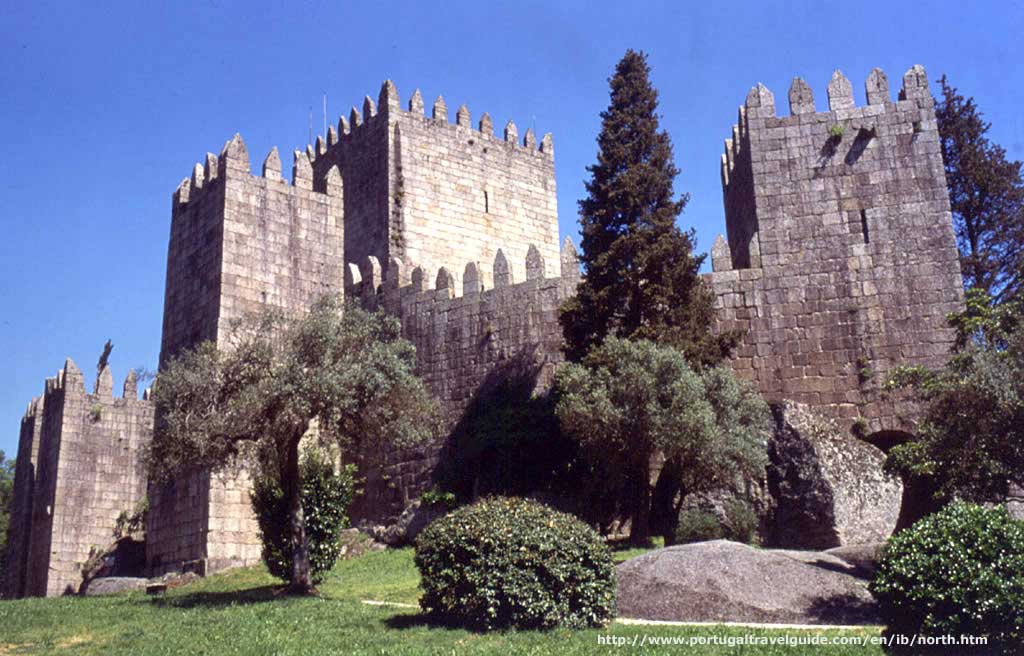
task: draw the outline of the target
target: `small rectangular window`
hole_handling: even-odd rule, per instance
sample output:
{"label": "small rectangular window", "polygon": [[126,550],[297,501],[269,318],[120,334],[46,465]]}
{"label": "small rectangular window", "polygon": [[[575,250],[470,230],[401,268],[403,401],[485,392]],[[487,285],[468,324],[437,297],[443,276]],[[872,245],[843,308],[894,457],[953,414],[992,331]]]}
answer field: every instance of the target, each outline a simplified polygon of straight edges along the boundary
{"label": "small rectangular window", "polygon": [[866,210],[861,209],[860,213],[862,236],[863,234],[863,242],[868,245],[869,241],[869,231]]}
{"label": "small rectangular window", "polygon": [[489,195],[488,191],[484,190],[484,205],[485,213],[489,213]]}

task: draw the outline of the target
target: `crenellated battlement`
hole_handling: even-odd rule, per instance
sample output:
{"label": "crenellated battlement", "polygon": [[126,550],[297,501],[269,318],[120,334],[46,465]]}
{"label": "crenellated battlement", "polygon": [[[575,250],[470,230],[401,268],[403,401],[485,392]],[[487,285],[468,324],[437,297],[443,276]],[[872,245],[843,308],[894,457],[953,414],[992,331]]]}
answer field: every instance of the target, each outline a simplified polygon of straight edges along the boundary
{"label": "crenellated battlement", "polygon": [[136,376],[130,372],[124,380],[122,397],[115,397],[113,376],[108,365],[98,373],[91,394],[87,391],[85,377],[70,357],[56,375],[46,379],[43,395],[33,399],[22,419],[17,459],[11,535],[17,537],[6,554],[12,576],[1,583],[0,595],[12,597],[76,593],[81,580],[81,565],[90,555],[91,545],[107,545],[119,514],[131,510],[145,495],[146,475],[141,456],[152,435],[153,407],[147,391],[143,400],[138,399]]}
{"label": "crenellated battlement", "polygon": [[63,368],[53,376],[45,379],[43,395],[35,398],[29,404],[26,417],[48,404],[52,406],[58,395],[66,400],[70,398],[85,398],[96,403],[113,403],[119,401],[126,401],[148,403],[150,399],[151,388],[144,389],[142,400],[139,399],[136,375],[132,370],[127,374],[123,382],[120,396],[115,396],[113,376],[110,367],[106,366],[97,376],[91,393],[87,391],[84,375],[71,358],[67,358]]}
{"label": "crenellated battlement", "polygon": [[[252,175],[247,148],[240,134],[236,133],[223,147],[219,156],[212,153],[206,153],[205,163],[195,163],[191,176],[180,182],[173,195],[173,206],[175,215],[187,206],[202,202],[218,180],[230,179],[239,180],[261,179],[271,182],[289,183],[282,177],[282,163],[277,147],[273,147],[264,160],[261,169],[261,175]],[[315,182],[312,165],[315,155],[311,150],[305,151],[295,150],[291,175],[291,187],[317,192],[340,197],[342,193],[340,173],[335,166],[327,170],[319,181]]]}
{"label": "crenellated battlement", "polygon": [[[821,203],[835,203],[834,211],[821,205],[812,212],[831,223],[856,223],[855,237],[864,240],[871,234],[872,214],[881,205],[893,204],[886,196],[899,187],[901,178],[917,179],[930,187],[922,200],[933,204],[929,209],[941,213],[945,199],[943,169],[933,102],[924,68],[916,64],[905,73],[897,100],[891,99],[888,78],[881,69],[872,69],[865,82],[867,104],[857,106],[850,81],[837,69],[826,87],[828,111],[816,111],[813,88],[800,78],[794,78],[788,93],[789,116],[777,116],[774,93],[760,83],[750,90],[725,145],[720,165],[726,214],[728,252],[719,245],[720,257],[714,257],[716,272],[730,260],[730,268],[759,267],[769,262],[783,263],[786,254],[799,249],[787,235],[784,220],[803,213],[812,198]],[[897,166],[897,160],[906,160],[907,166]]]}
{"label": "crenellated battlement", "polygon": [[[771,130],[766,136],[772,138],[783,132],[787,138],[814,137],[815,130],[809,126],[823,125],[829,130],[842,128],[844,133],[849,127],[859,134],[862,129],[869,134],[880,126],[871,119],[887,112],[899,112],[905,120],[898,132],[904,134],[938,129],[933,119],[926,125],[914,120],[917,110],[932,108],[933,100],[928,88],[927,75],[922,65],[914,65],[903,75],[901,89],[895,102],[891,99],[887,74],[879,68],[872,69],[865,81],[867,105],[857,106],[854,100],[852,84],[839,69],[834,72],[826,88],[828,107],[826,111],[817,112],[812,88],[800,77],[793,78],[788,94],[789,116],[777,116],[774,93],[761,83],[751,88],[743,105],[739,107],[737,123],[733,125],[732,136],[725,140],[724,152],[721,157],[721,171],[723,187],[727,188],[731,177],[744,152],[744,144],[749,141],[751,124]],[[798,126],[805,128],[798,131],[784,129]]]}
{"label": "crenellated battlement", "polygon": [[354,105],[347,116],[341,115],[336,126],[329,127],[326,135],[317,135],[314,144],[307,145],[306,151],[312,164],[336,147],[345,148],[348,143],[358,141],[362,131],[368,130],[377,124],[379,117],[392,122],[402,119],[418,119],[436,128],[442,127],[449,130],[450,135],[471,144],[478,138],[486,139],[491,144],[504,144],[512,151],[554,159],[553,136],[548,132],[538,141],[532,128],[528,128],[520,141],[518,128],[512,119],[505,124],[501,140],[495,134],[493,121],[487,112],[483,113],[474,131],[472,124],[470,110],[465,103],[457,108],[455,123],[450,123],[447,104],[443,96],[438,96],[433,103],[430,116],[426,116],[424,103],[421,91],[417,88],[407,102],[407,109],[403,110],[396,85],[389,79],[382,83],[376,103],[368,94],[363,100],[361,113]]}
{"label": "crenellated battlement", "polygon": [[492,285],[489,289],[485,282],[485,271],[478,262],[468,262],[463,267],[460,280],[446,267],[440,267],[435,273],[421,266],[407,267],[400,259],[392,258],[385,274],[381,264],[375,256],[367,256],[357,265],[353,263],[346,264],[344,289],[347,297],[358,299],[366,306],[394,310],[396,303],[431,301],[448,301],[459,298],[479,300],[482,293],[507,290],[512,293],[518,290],[532,289],[545,280],[563,282],[573,291],[580,280],[579,254],[567,236],[561,250],[558,275],[550,278],[546,277],[546,263],[536,246],[531,245],[524,260],[525,280],[516,282],[509,263],[502,249],[498,249],[488,272]]}

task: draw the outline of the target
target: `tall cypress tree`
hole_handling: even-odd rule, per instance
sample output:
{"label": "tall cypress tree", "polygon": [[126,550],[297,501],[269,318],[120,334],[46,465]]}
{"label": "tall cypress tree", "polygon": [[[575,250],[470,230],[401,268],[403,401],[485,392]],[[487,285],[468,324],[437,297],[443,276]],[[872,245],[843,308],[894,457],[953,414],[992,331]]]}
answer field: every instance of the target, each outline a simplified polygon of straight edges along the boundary
{"label": "tall cypress tree", "polygon": [[672,147],[668,134],[659,128],[658,94],[649,81],[650,70],[645,53],[628,50],[610,79],[610,106],[603,112],[597,163],[587,168],[592,178],[585,184],[589,196],[579,202],[582,236],[581,255],[585,276],[575,295],[562,306],[561,319],[569,359],[577,361],[608,335],[630,338],[646,338],[682,349],[692,364],[699,366],[721,361],[736,343],[735,334],[713,335],[711,331],[713,296],[698,274],[704,255],[694,255],[694,233],[680,231],[675,221],[689,200],[688,193],[675,198],[673,181],[679,171],[674,165]]}
{"label": "tall cypress tree", "polygon": [[1021,174],[1021,162],[1007,159],[1005,150],[986,137],[991,125],[985,121],[972,98],[964,98],[943,76],[940,81],[942,94],[937,100],[936,113],[948,187],[965,286],[982,290],[999,302],[1019,295],[1024,284],[1024,181]]}

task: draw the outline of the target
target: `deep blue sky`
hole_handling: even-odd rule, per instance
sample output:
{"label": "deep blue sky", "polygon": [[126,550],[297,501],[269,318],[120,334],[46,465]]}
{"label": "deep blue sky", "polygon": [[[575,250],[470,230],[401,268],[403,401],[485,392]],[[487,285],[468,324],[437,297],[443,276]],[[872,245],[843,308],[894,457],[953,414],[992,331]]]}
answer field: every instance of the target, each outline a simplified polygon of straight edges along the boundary
{"label": "deep blue sky", "polygon": [[627,47],[647,50],[681,174],[675,189],[693,193],[681,224],[697,229],[699,248],[706,250],[723,224],[718,162],[723,142],[749,87],[760,81],[771,87],[783,112],[790,79],[798,74],[811,83],[819,109],[825,109],[825,87],[834,68],[845,71],[863,103],[863,80],[874,65],[884,68],[896,93],[902,73],[914,63],[924,64],[933,82],[944,72],[966,94],[974,96],[994,126],[991,135],[1017,159],[1024,157],[1024,125],[1019,102],[1024,84],[1024,10],[1007,2],[757,2],[645,3],[442,2],[236,3],[219,0],[201,4],[5,2],[0,25],[0,204],[4,224],[0,246],[0,448],[13,456],[24,407],[70,355],[91,380],[103,342],[111,337],[116,387],[130,367],[157,365],[171,192],[206,151],[217,152],[232,133],[242,133],[255,167],[274,144],[284,152],[305,144],[311,105],[316,126],[322,125],[321,96],[327,92],[330,123],[369,93],[375,99],[382,79],[393,78],[404,102],[418,86],[429,104],[442,93],[451,111],[467,102],[474,118],[488,110],[499,128],[508,119],[554,134],[561,231],[576,238],[576,206],[589,163],[594,159],[600,111],[608,104],[607,78]]}

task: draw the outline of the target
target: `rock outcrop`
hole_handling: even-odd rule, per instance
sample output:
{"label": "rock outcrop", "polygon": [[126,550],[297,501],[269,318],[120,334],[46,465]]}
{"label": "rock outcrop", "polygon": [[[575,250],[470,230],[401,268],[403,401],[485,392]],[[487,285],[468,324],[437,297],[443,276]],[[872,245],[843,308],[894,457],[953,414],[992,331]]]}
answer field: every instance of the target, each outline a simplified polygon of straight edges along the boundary
{"label": "rock outcrop", "polygon": [[873,624],[879,621],[875,603],[867,588],[867,581],[858,577],[856,567],[828,553],[761,549],[729,541],[717,540],[671,547],[650,552],[620,564],[617,568],[619,613],[621,617],[673,621],[722,621],[823,624]]}
{"label": "rock outcrop", "polygon": [[767,482],[774,506],[763,535],[766,546],[823,549],[847,545],[881,542],[888,538],[896,527],[902,496],[902,485],[898,479],[883,473],[884,454],[881,450],[839,428],[837,423],[818,414],[802,403],[783,402],[772,407],[776,430],[769,444],[770,463],[767,469]]}

